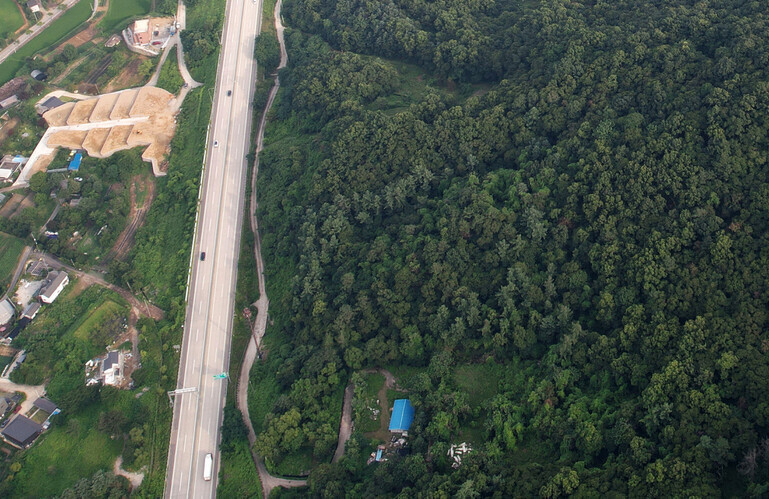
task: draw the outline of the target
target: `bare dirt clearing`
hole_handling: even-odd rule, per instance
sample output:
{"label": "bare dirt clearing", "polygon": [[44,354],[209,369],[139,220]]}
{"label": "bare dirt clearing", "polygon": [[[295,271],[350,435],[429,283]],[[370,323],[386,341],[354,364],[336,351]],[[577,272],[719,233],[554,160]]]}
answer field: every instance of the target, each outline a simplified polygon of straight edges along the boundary
{"label": "bare dirt clearing", "polygon": [[142,87],[104,95],[74,103],[67,103],[44,114],[44,119],[52,126],[78,126],[91,125],[88,131],[78,130],[66,130],[54,131],[48,140],[49,146],[59,146],[75,149],[84,148],[92,157],[106,157],[117,151],[140,146],[147,146],[142,156],[144,160],[152,163],[154,175],[164,175],[161,166],[164,158],[169,151],[170,143],[175,131],[175,96],[164,90],[154,87]]}

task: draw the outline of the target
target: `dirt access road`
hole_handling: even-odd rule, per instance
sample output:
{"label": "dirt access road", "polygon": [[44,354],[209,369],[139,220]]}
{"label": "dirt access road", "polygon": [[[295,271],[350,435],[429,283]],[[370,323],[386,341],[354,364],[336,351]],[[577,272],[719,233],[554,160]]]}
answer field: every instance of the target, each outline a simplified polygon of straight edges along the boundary
{"label": "dirt access road", "polygon": [[[254,304],[258,310],[251,337],[245,353],[241,371],[239,376],[236,402],[248,430],[248,436],[252,454],[262,485],[264,497],[268,497],[271,491],[277,487],[301,487],[307,484],[307,480],[292,480],[275,477],[268,472],[263,461],[252,449],[256,438],[250,418],[248,407],[247,393],[249,375],[259,347],[266,330],[269,302],[264,283],[264,265],[261,253],[261,243],[256,215],[257,202],[256,197],[256,182],[258,174],[259,154],[262,149],[266,118],[280,86],[279,79],[276,74],[274,85],[271,90],[257,130],[257,139],[256,156],[252,172],[249,219],[255,242],[254,253],[259,283],[259,300]],[[287,57],[283,33],[284,29],[280,19],[280,13],[282,1],[278,0],[274,12],[274,20],[281,49],[281,59],[278,69],[284,68],[287,64]]]}

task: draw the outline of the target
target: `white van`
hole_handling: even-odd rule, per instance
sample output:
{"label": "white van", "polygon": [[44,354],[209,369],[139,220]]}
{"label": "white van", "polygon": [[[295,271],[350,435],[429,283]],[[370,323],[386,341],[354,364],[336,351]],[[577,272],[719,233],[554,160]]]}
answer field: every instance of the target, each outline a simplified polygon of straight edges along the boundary
{"label": "white van", "polygon": [[211,453],[208,453],[205,457],[204,463],[204,467],[203,476],[204,480],[209,481],[212,479],[213,465],[213,457]]}

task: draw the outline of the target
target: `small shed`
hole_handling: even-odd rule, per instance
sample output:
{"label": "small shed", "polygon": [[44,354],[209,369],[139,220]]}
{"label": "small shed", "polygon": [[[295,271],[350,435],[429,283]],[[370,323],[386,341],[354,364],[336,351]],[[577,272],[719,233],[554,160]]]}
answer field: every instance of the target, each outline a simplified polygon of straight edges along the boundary
{"label": "small shed", "polygon": [[390,420],[389,431],[403,433],[408,431],[414,419],[414,409],[409,400],[407,399],[399,399],[394,402],[392,414]]}
{"label": "small shed", "polygon": [[41,398],[36,399],[33,404],[35,408],[39,409],[49,414],[53,414],[57,409],[57,405],[50,400],[44,397],[39,397]]}
{"label": "small shed", "polygon": [[7,442],[17,447],[22,448],[26,447],[32,443],[43,430],[42,425],[22,415],[18,415],[0,433]]}
{"label": "small shed", "polygon": [[1,101],[0,102],[0,109],[8,109],[16,104],[20,102],[20,101],[17,95],[13,95]]}
{"label": "small shed", "polygon": [[4,300],[0,301],[0,326],[6,325],[11,322],[15,314],[15,309],[9,299]]}
{"label": "small shed", "polygon": [[47,79],[48,75],[45,73],[39,70],[33,70],[30,74],[33,78],[39,81],[43,81]]}
{"label": "small shed", "polygon": [[78,171],[82,160],[82,153],[78,152],[70,162],[68,168],[69,171]]}

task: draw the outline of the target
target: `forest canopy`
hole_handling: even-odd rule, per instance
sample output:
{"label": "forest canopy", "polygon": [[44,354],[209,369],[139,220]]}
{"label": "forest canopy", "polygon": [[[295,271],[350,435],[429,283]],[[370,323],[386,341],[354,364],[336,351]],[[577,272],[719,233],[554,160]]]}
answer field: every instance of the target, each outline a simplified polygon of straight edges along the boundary
{"label": "forest canopy", "polygon": [[[769,334],[769,179],[767,173],[769,116],[769,6],[766,2],[669,0],[568,1],[564,0],[289,0],[285,4],[290,59],[273,123],[280,131],[263,152],[259,200],[275,330],[293,345],[271,353],[282,360],[276,377],[283,393],[267,416],[256,448],[274,462],[305,447],[321,462],[333,451],[335,430],[327,402],[361,367],[411,365],[419,372],[404,381],[417,411],[409,455],[367,468],[361,455],[316,468],[309,478],[313,494],[409,495],[429,491],[472,496],[760,496],[769,493]],[[453,365],[492,362],[501,367],[495,397],[472,409],[458,390]],[[457,471],[444,456],[470,420],[482,420],[483,440]],[[418,83],[404,71],[404,60],[440,83],[401,107],[386,104]],[[347,448],[366,448],[357,434]]]}

